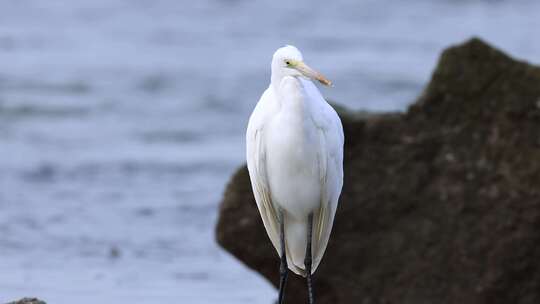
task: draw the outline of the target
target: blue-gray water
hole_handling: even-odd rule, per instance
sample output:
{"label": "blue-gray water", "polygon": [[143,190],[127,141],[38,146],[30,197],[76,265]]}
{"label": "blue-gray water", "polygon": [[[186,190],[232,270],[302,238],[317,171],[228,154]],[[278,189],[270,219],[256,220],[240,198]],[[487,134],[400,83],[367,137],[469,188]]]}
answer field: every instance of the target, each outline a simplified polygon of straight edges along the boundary
{"label": "blue-gray water", "polygon": [[524,59],[540,63],[540,1],[527,1],[286,1],[123,1],[119,0],[59,1],[13,0],[0,2],[0,302],[28,295],[39,296],[54,304],[75,303],[271,303],[276,296],[270,285],[217,247],[213,234],[218,204],[227,179],[244,158],[243,132],[249,115],[269,79],[269,64],[273,51],[284,44],[294,44],[303,51],[305,60],[334,80],[335,88],[322,90],[325,95],[354,109],[402,110],[422,91],[441,49],[476,34]]}

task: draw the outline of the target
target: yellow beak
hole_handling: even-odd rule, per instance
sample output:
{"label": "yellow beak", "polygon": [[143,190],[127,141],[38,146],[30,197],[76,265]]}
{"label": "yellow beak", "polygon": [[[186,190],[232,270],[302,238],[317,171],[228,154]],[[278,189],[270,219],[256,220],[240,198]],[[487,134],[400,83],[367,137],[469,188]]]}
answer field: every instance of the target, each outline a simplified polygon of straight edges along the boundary
{"label": "yellow beak", "polygon": [[308,78],[313,79],[318,81],[322,84],[328,86],[332,86],[332,82],[329,80],[327,78],[317,71],[313,69],[301,61],[298,61],[294,62],[293,67],[297,70],[303,75]]}

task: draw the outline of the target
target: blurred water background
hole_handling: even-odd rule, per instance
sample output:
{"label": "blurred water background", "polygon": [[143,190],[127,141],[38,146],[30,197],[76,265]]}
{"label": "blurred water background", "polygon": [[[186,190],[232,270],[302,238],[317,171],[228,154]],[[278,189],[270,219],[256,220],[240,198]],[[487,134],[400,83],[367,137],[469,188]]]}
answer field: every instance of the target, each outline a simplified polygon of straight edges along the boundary
{"label": "blurred water background", "polygon": [[269,284],[217,247],[213,236],[218,204],[229,175],[244,161],[244,130],[250,113],[269,80],[269,65],[273,51],[288,42],[302,49],[306,61],[332,79],[336,87],[322,90],[325,95],[353,109],[378,110],[403,110],[421,92],[443,48],[475,34],[521,58],[540,63],[540,1],[284,1],[138,1],[106,0],[72,1],[5,0],[0,2],[0,303],[24,296],[38,296],[53,304],[81,303],[272,303],[276,294]]}

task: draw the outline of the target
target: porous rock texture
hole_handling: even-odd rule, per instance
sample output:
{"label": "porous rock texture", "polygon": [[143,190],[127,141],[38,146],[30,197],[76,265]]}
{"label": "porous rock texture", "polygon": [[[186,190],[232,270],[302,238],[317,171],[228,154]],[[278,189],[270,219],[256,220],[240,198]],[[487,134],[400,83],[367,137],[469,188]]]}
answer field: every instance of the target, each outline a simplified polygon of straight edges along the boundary
{"label": "porous rock texture", "polygon": [[[540,303],[540,68],[513,59],[476,38],[444,51],[426,89],[406,113],[393,113],[362,117],[341,112],[345,134],[345,170],[344,185],[331,238],[325,255],[314,277],[317,303],[444,304],[495,304],[500,303],[531,304]],[[231,178],[222,201],[216,233],[219,244],[251,268],[257,271],[277,286],[279,273],[279,260],[265,232],[254,201],[245,165]],[[290,273],[285,303],[307,303],[304,279]]]}

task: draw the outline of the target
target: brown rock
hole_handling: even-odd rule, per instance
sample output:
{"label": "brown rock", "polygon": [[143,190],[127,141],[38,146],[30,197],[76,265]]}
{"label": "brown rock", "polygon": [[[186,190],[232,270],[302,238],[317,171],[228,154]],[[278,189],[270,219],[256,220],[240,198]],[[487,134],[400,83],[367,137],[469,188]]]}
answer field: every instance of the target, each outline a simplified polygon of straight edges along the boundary
{"label": "brown rock", "polygon": [[[345,181],[332,235],[325,257],[315,275],[315,288],[317,303],[385,303],[416,304],[430,303],[489,304],[506,303],[527,304],[540,303],[540,68],[516,61],[476,38],[461,45],[447,49],[442,55],[431,81],[418,101],[405,114],[388,114],[365,118],[342,115],[346,139],[345,156]],[[247,171],[244,165],[233,177],[227,188],[221,207],[217,230],[217,242],[239,259],[277,285],[279,260],[266,235],[252,195]],[[291,273],[287,290],[286,303],[306,303],[305,280]]]}
{"label": "brown rock", "polygon": [[23,298],[17,301],[6,303],[9,304],[45,304],[47,303],[36,298]]}

